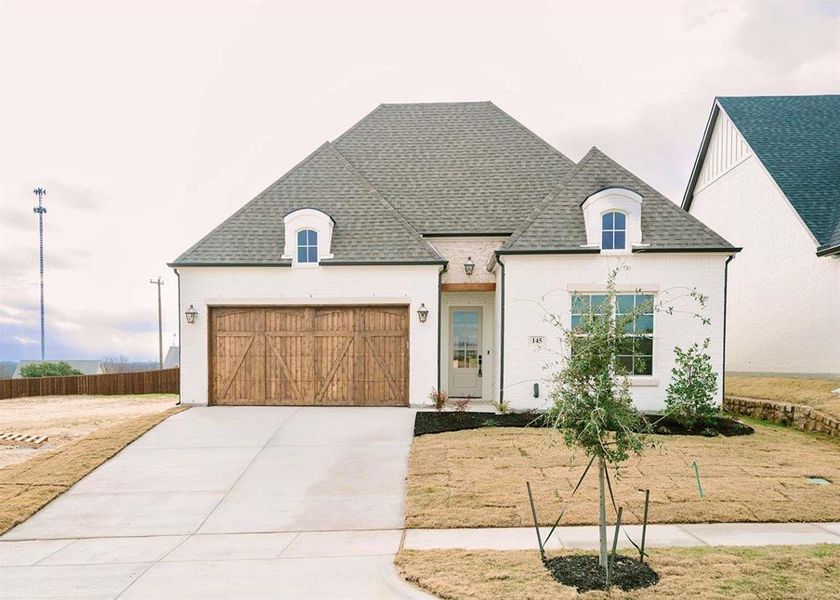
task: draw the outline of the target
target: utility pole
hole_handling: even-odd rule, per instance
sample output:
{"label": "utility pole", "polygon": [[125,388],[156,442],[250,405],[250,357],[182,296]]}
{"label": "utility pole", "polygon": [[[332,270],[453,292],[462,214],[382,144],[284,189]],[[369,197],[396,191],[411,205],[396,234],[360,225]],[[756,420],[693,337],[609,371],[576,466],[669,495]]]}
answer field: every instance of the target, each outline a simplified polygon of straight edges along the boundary
{"label": "utility pole", "polygon": [[42,199],[46,194],[46,189],[39,187],[32,191],[38,198],[38,206],[33,209],[34,213],[38,214],[39,218],[39,234],[40,256],[40,337],[41,361],[45,361],[45,314],[44,291],[44,237],[43,218],[47,210],[42,204]]}
{"label": "utility pole", "polygon": [[158,307],[159,335],[159,369],[163,369],[162,322],[161,295],[161,287],[164,283],[160,276],[159,275],[156,280],[151,278],[150,283],[157,285]]}

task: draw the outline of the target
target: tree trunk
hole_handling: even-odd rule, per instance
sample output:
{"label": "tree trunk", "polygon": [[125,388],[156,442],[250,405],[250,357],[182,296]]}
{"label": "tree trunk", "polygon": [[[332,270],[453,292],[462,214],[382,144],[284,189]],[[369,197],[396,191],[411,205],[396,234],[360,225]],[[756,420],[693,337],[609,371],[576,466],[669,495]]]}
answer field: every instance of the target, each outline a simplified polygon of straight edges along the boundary
{"label": "tree trunk", "polygon": [[608,559],[607,544],[606,502],[605,493],[605,462],[600,456],[598,460],[599,464],[599,532],[600,546],[599,563],[602,568],[606,568]]}

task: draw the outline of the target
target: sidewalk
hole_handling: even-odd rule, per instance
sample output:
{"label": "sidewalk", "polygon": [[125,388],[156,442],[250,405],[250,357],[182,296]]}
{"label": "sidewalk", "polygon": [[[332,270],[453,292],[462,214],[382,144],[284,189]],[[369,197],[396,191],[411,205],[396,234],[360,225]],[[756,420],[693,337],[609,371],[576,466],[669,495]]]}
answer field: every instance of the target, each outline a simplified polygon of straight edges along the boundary
{"label": "sidewalk", "polygon": [[[647,525],[646,547],[803,545],[814,544],[840,544],[840,522],[827,523],[728,523],[706,524],[664,524]],[[485,528],[481,529],[407,529],[402,548],[415,550],[456,548],[472,550],[481,549],[504,550],[538,549],[535,528]],[[540,531],[547,550],[572,549],[596,550],[599,546],[598,526],[559,526],[546,542],[550,528],[541,526]],[[618,544],[620,548],[632,548],[625,533],[638,545],[641,541],[641,525],[623,526]],[[608,528],[608,538],[611,544],[615,526]]]}

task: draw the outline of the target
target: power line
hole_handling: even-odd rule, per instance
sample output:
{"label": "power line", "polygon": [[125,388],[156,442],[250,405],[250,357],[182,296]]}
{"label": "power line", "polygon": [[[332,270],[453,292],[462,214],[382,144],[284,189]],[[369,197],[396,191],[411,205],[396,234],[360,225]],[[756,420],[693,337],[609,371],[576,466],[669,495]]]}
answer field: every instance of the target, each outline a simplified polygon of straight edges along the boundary
{"label": "power line", "polygon": [[155,279],[151,279],[149,283],[157,285],[158,307],[159,335],[159,369],[163,369],[163,349],[162,336],[162,319],[161,296],[161,287],[164,283],[161,277],[159,276]]}

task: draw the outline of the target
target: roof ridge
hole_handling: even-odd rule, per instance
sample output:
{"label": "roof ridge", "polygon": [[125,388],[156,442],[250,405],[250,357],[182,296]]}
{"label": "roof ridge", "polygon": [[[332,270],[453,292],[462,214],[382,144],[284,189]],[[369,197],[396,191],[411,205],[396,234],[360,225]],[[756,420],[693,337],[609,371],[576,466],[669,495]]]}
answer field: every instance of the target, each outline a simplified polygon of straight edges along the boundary
{"label": "roof ridge", "polygon": [[247,202],[232,214],[226,218],[209,232],[177,257],[171,264],[177,263],[196,250],[229,221],[236,217],[250,206],[254,202],[274,187],[280,183],[295,171],[309,161],[331,143],[327,140],[303,159],[286,171],[285,173]]}
{"label": "roof ridge", "polygon": [[368,181],[347,159],[331,142],[327,142],[328,147],[332,150],[346,168],[357,180],[368,188],[371,194],[379,200],[388,211],[392,213],[395,218],[412,237],[431,253],[433,257],[445,260],[422,236],[400,212]]}
{"label": "roof ridge", "polygon": [[380,104],[380,106],[421,106],[448,105],[452,106],[457,105],[471,105],[492,104],[493,101],[485,100],[483,101],[440,101],[418,102],[385,102]]}
{"label": "roof ridge", "polygon": [[574,162],[537,134],[491,101],[486,103],[498,112],[518,126],[521,129],[532,137],[540,142],[560,157],[567,161],[570,165],[574,165]]}
{"label": "roof ridge", "polygon": [[516,242],[539,217],[557,196],[592,157],[597,152],[601,152],[597,147],[593,146],[569,172],[553,187],[533,210],[529,216],[513,233],[505,244],[505,247],[510,247]]}

